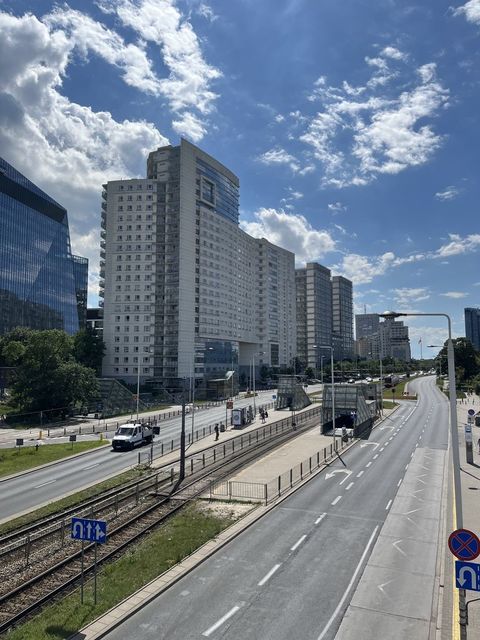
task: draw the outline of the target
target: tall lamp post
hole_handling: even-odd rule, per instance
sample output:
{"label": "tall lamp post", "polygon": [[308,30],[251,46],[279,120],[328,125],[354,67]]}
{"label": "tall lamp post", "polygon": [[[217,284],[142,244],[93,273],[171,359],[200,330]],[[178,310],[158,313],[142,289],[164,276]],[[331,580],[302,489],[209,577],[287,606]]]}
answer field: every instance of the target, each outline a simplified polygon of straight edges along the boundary
{"label": "tall lamp post", "polygon": [[[442,372],[442,358],[447,358],[447,356],[438,354],[437,356],[439,359],[439,375],[441,378]],[[441,349],[445,346],[443,345],[427,345],[428,348],[439,348]]]}
{"label": "tall lamp post", "polygon": [[329,349],[330,351],[331,380],[332,394],[331,392],[332,402],[332,416],[333,438],[333,448],[336,452],[336,445],[335,422],[335,399],[334,364],[333,359],[334,347],[329,345],[313,345],[313,348],[320,349]]}
{"label": "tall lamp post", "polygon": [[261,356],[266,354],[262,351],[256,354],[254,353],[252,357],[252,370],[253,392],[253,400],[254,416],[254,420],[256,416],[256,398],[255,379],[256,377],[255,372],[255,356],[257,355]]}
{"label": "tall lamp post", "polygon": [[[451,320],[450,316],[444,313],[415,313],[387,312],[383,314],[379,314],[381,317],[394,319],[399,317],[410,316],[435,317],[442,317],[447,319],[448,329],[447,354],[449,389],[450,419],[450,423],[452,450],[452,457],[454,481],[456,517],[456,525],[458,529],[463,528],[463,517],[461,487],[460,465],[458,435],[457,417],[456,394],[455,363],[451,327]],[[465,616],[465,590],[460,588],[459,593],[460,615],[460,624],[462,628],[463,637],[466,637]]]}
{"label": "tall lamp post", "polygon": [[[194,347],[192,372],[191,391],[192,412],[191,427],[191,440],[190,444],[192,445],[194,441],[194,430],[195,408],[195,385],[196,381],[195,374],[195,357],[196,353],[201,353],[203,349],[197,349]],[[212,351],[214,347],[205,347],[202,352],[208,351]]]}

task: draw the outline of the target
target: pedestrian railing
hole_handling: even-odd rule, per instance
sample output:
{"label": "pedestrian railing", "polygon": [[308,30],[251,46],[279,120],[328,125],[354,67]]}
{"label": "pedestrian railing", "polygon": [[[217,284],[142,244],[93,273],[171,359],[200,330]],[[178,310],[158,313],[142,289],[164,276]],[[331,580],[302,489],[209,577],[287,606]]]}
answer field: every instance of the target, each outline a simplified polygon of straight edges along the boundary
{"label": "pedestrian railing", "polygon": [[210,499],[233,499],[257,501],[267,504],[280,496],[320,468],[328,464],[338,452],[344,449],[349,444],[338,437],[334,450],[333,443],[312,455],[266,483],[231,481],[212,482],[210,489]]}

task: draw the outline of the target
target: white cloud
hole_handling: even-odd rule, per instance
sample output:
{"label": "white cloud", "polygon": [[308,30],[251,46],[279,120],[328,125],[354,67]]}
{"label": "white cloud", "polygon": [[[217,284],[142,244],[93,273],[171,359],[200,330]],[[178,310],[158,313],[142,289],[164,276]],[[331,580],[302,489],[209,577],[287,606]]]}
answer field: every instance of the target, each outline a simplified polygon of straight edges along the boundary
{"label": "white cloud", "polygon": [[90,108],[71,101],[60,93],[76,45],[64,31],[50,28],[32,15],[17,17],[0,12],[0,58],[2,62],[0,69],[0,146],[3,157],[68,209],[71,227],[73,251],[89,258],[93,279],[98,271],[99,246],[98,237],[101,186],[106,180],[134,176],[144,172],[146,155],[151,149],[169,142],[150,122],[125,120],[119,123],[106,111],[97,112]]}
{"label": "white cloud", "polygon": [[387,46],[382,50],[381,55],[396,60],[404,61],[408,58],[407,54],[404,53],[395,47],[389,46]]}
{"label": "white cloud", "polygon": [[469,296],[468,295],[468,294],[464,292],[452,291],[451,292],[441,293],[440,295],[448,298],[455,299],[461,299]]}
{"label": "white cloud", "polygon": [[440,200],[444,201],[448,200],[452,200],[458,196],[460,192],[459,189],[454,186],[447,186],[444,191],[439,192],[435,193],[435,197]]}
{"label": "white cloud", "polygon": [[347,207],[340,202],[336,202],[332,203],[328,203],[328,209],[334,213],[338,213],[343,212],[347,210]]}
{"label": "white cloud", "polygon": [[160,48],[165,66],[169,69],[169,77],[160,80],[160,90],[170,103],[170,108],[177,113],[190,109],[194,109],[204,116],[213,111],[213,104],[217,96],[210,88],[211,82],[221,77],[221,72],[204,60],[198,39],[191,25],[175,5],[174,0],[101,0],[97,5],[106,13],[114,13],[123,25],[132,29],[145,41],[153,43]]}
{"label": "white cloud", "polygon": [[216,15],[210,6],[204,3],[202,3],[198,6],[197,11],[197,13],[211,22],[213,22],[218,19],[218,15]]}
{"label": "white cloud", "polygon": [[263,237],[276,244],[295,253],[297,263],[304,263],[321,259],[327,254],[336,250],[335,241],[328,231],[314,229],[304,216],[291,214],[284,211],[270,208],[262,208],[254,213],[255,221],[251,222],[242,222],[241,227],[252,236],[259,238]]}
{"label": "white cloud", "polygon": [[142,46],[131,44],[126,44],[120,36],[81,12],[73,10],[66,6],[56,8],[49,14],[44,17],[43,21],[52,31],[56,28],[62,30],[68,38],[72,47],[76,46],[85,58],[90,51],[101,57],[109,63],[123,70],[123,78],[126,83],[146,93],[157,95],[161,94],[161,84],[159,79],[153,71],[151,62]]}
{"label": "white cloud", "polygon": [[370,183],[382,174],[396,174],[408,168],[428,162],[442,143],[442,136],[434,131],[431,120],[447,107],[449,93],[436,78],[436,65],[432,63],[422,65],[414,69],[408,68],[409,56],[393,46],[386,46],[374,57],[366,57],[365,62],[371,70],[371,76],[363,86],[353,86],[345,79],[340,86],[329,85],[324,75],[317,79],[308,98],[311,103],[320,103],[320,109],[312,116],[306,116],[298,111],[289,113],[295,124],[295,128],[303,127],[299,135],[293,136],[293,129],[289,130],[287,137],[293,140],[298,139],[313,150],[313,158],[321,163],[322,174],[321,186],[341,188],[353,185],[361,186]]}
{"label": "white cloud", "polygon": [[405,305],[409,305],[413,302],[418,302],[426,300],[430,298],[430,294],[428,292],[426,288],[399,288],[393,290],[394,298],[396,303],[401,307],[405,307]]}
{"label": "white cloud", "polygon": [[454,15],[465,15],[466,19],[470,22],[476,24],[480,24],[480,0],[469,0],[467,3],[459,7],[454,10]]}
{"label": "white cloud", "polygon": [[293,173],[297,173],[300,169],[300,165],[297,159],[293,156],[285,151],[284,149],[277,147],[266,152],[257,158],[260,162],[266,165],[271,165],[275,164],[282,165],[282,164],[286,165],[290,168]]}
{"label": "white cloud", "polygon": [[445,257],[468,253],[474,251],[480,247],[480,234],[470,234],[463,238],[457,234],[449,234],[450,242],[442,246],[435,252],[434,257]]}
{"label": "white cloud", "polygon": [[356,285],[370,283],[374,278],[384,275],[395,263],[395,254],[391,252],[387,252],[377,257],[369,257],[356,254],[348,254],[344,256],[341,262],[332,268],[335,273],[340,274],[353,281]]}

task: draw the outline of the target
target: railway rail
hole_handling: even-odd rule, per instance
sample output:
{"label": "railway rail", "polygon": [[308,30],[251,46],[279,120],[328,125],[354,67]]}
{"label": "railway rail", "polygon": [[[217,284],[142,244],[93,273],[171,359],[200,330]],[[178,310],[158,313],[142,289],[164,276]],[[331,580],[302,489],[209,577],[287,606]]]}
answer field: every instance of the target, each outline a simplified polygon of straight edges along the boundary
{"label": "railway rail", "polygon": [[[318,410],[311,410],[296,416],[297,427],[293,430],[290,418],[266,426],[195,453],[189,454],[185,472],[190,478],[179,487],[171,486],[175,481],[178,461],[167,466],[172,469],[163,479],[157,474],[153,477],[131,483],[127,490],[138,495],[137,487],[144,482],[143,495],[149,495],[150,501],[146,505],[138,504],[137,512],[109,530],[107,543],[97,548],[98,564],[103,564],[118,556],[147,533],[158,527],[187,503],[206,492],[212,483],[219,481],[297,435],[314,426],[317,420]],[[69,591],[81,581],[81,550],[72,552],[65,543],[62,558],[52,555],[50,565],[35,573],[0,596],[0,634],[23,621],[46,603],[51,603],[56,597]],[[84,573],[88,574],[93,568],[94,543],[84,546]],[[15,558],[19,537],[15,541],[13,532],[10,537],[10,552],[5,553],[2,561],[4,566],[10,562],[18,562]],[[39,541],[45,541],[49,536],[38,529]],[[115,495],[109,495],[108,500],[115,500]],[[62,513],[64,523],[67,516]],[[73,511],[78,514],[78,506]]]}

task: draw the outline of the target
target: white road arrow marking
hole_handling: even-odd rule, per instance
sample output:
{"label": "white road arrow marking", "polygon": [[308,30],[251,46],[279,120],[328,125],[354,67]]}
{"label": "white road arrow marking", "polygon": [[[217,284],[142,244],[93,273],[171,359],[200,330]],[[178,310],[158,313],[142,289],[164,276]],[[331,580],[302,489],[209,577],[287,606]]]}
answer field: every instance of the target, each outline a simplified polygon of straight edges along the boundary
{"label": "white road arrow marking", "polygon": [[403,555],[406,556],[407,554],[398,546],[401,541],[402,543],[402,539],[400,539],[392,543],[392,547],[393,545],[395,549]]}
{"label": "white road arrow marking", "polygon": [[464,566],[460,569],[459,574],[458,583],[463,587],[467,581],[465,577],[465,573],[470,573],[471,579],[471,586],[472,590],[477,590],[477,578],[476,571],[472,567]]}
{"label": "white road arrow marking", "polygon": [[360,447],[363,448],[369,445],[374,445],[374,450],[379,447],[379,443],[373,442],[372,442],[361,443]]}
{"label": "white road arrow marking", "polygon": [[388,597],[386,593],[385,592],[384,587],[394,581],[392,580],[390,580],[385,583],[378,585],[377,586],[377,587],[382,593],[385,597]]}
{"label": "white road arrow marking", "polygon": [[348,477],[352,474],[352,471],[344,469],[338,469],[340,470],[335,470],[326,474],[324,479],[330,479],[328,478],[334,477],[334,475],[338,473],[342,473],[347,474],[344,479],[339,484],[343,484]]}

